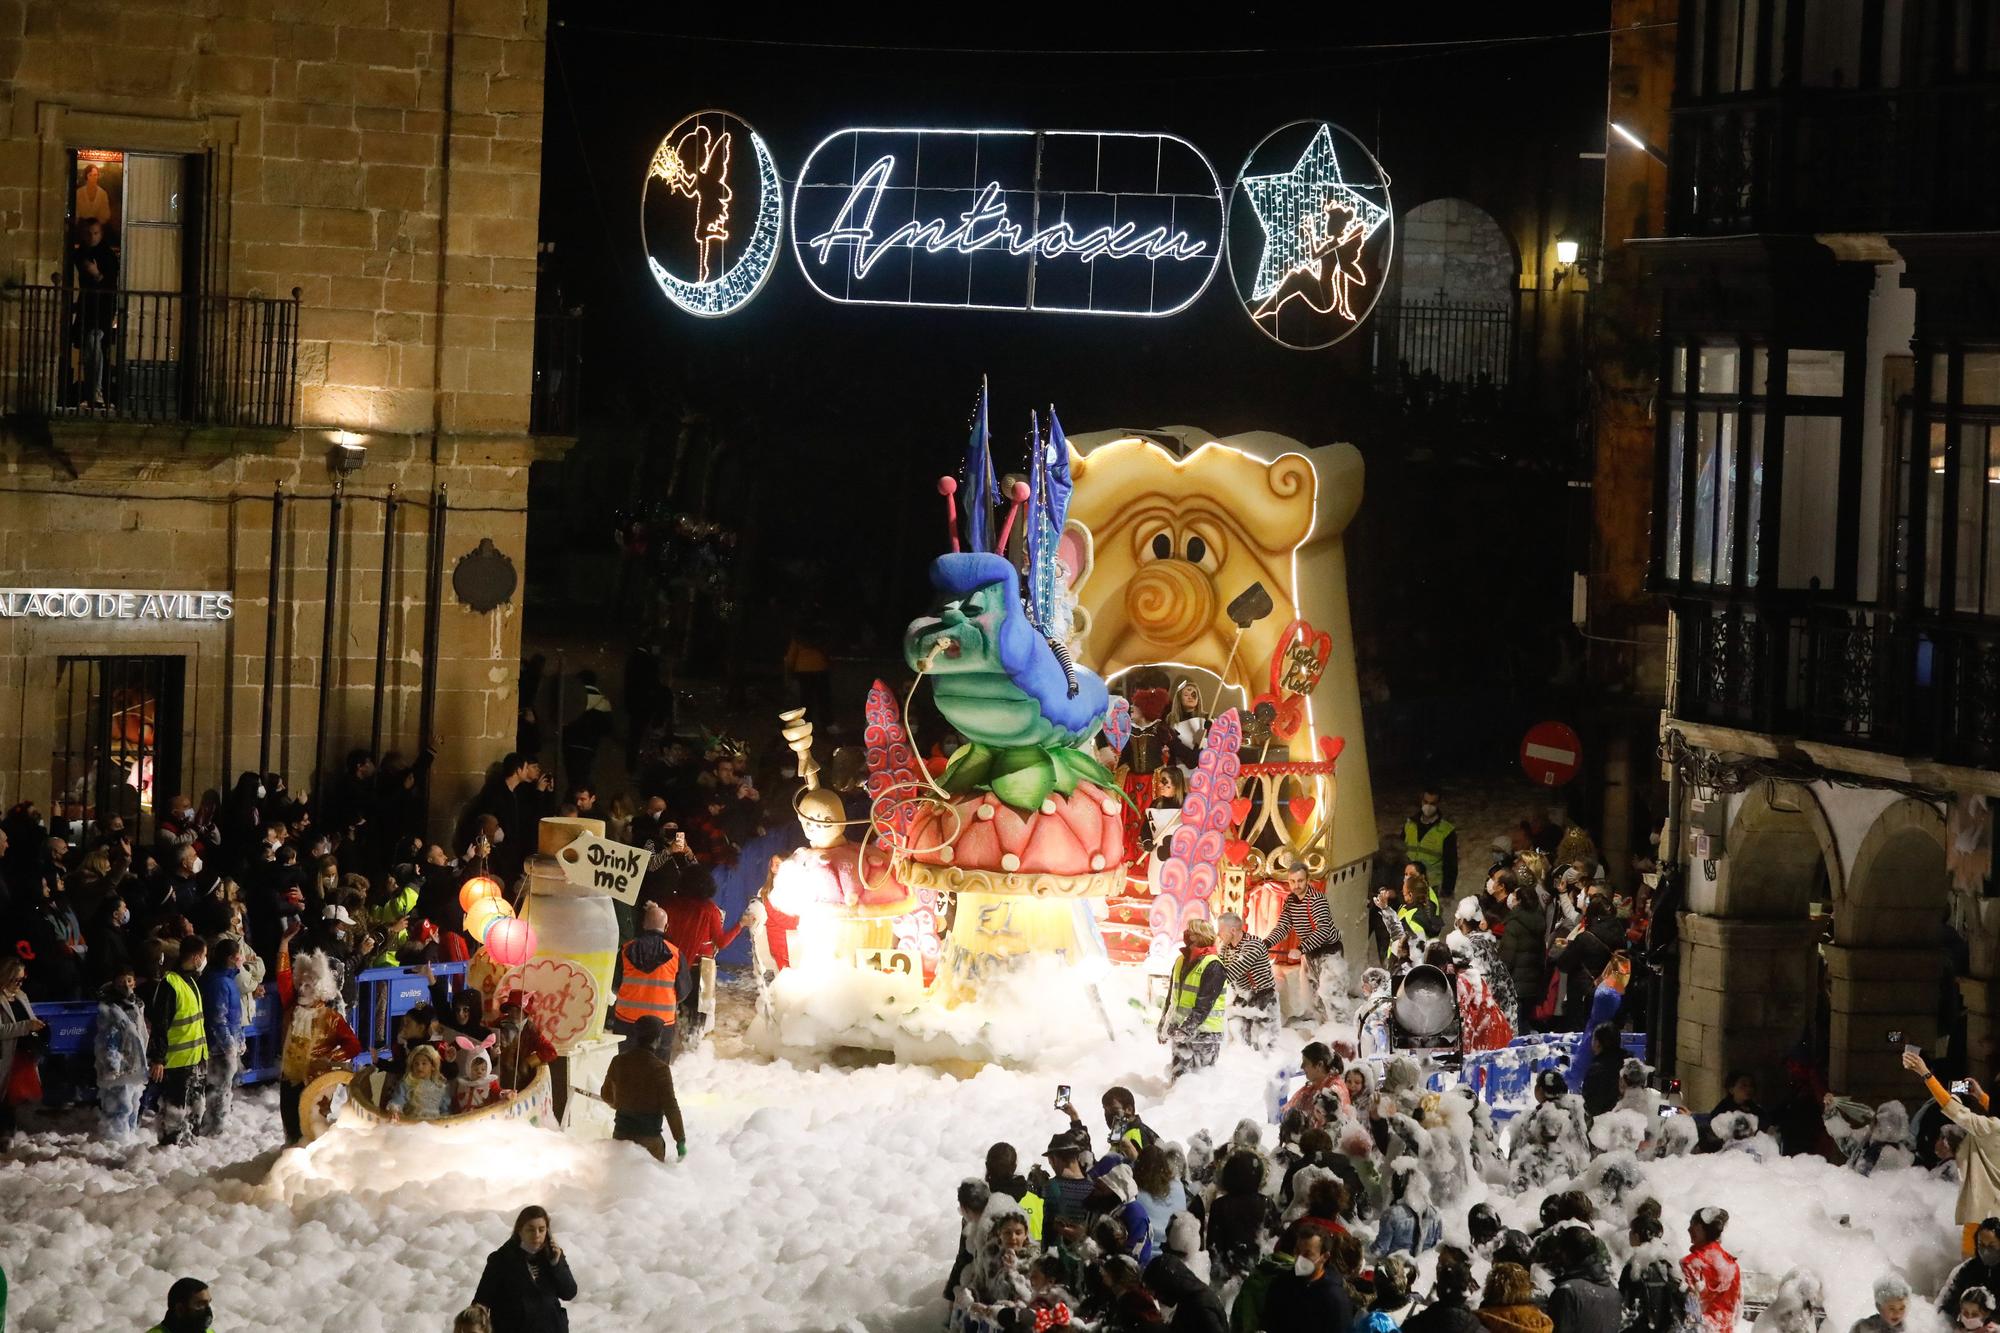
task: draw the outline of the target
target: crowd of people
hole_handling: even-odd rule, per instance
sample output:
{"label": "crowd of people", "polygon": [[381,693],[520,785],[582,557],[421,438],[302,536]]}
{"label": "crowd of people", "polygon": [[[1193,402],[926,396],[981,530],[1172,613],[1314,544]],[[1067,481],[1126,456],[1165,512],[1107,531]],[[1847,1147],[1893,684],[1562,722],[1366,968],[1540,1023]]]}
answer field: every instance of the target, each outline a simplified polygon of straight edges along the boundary
{"label": "crowd of people", "polygon": [[[1717,1111],[1749,1122],[1751,1137],[1725,1122],[1713,1134],[1649,1086],[1649,1068],[1624,1060],[1618,1102],[1594,1115],[1556,1069],[1537,1076],[1533,1105],[1504,1135],[1469,1086],[1431,1087],[1414,1058],[1347,1061],[1329,1045],[1313,1041],[1302,1050],[1303,1082],[1287,1099],[1275,1131],[1257,1118],[1169,1142],[1145,1121],[1129,1088],[1108,1088],[1099,1101],[1107,1136],[1099,1146],[1063,1089],[1056,1105],[1069,1116],[1025,1175],[1015,1146],[996,1142],[957,1190],[958,1255],[944,1286],[954,1328],[973,1333],[1041,1333],[1066,1328],[1116,1333],[1162,1328],[1207,1333],[1549,1333],[1731,1333],[1745,1317],[1762,1333],[1813,1333],[1825,1316],[1821,1275],[1795,1268],[1748,1308],[1742,1269],[1726,1245],[1728,1212],[1705,1205],[1684,1220],[1665,1216],[1649,1180],[1654,1162],[1695,1152],[1756,1151],[1754,1111]],[[1936,1308],[1968,1333],[1991,1333],[2000,1273],[2000,1216],[1967,1227],[1967,1254],[1936,1294]],[[1875,1309],[1851,1333],[1900,1333],[1910,1312],[1911,1286],[1890,1272],[1874,1283]],[[1542,1195],[1533,1230],[1509,1228],[1485,1197]],[[1932,1081],[1936,1104],[1975,1133],[2000,1133],[2000,1122],[1973,1114]],[[1995,1206],[1985,1182],[1961,1201],[1961,1211]],[[1847,1160],[1858,1171],[1880,1164],[1857,1149]]]}
{"label": "crowd of people", "polygon": [[[729,946],[744,923],[725,929],[715,882],[771,824],[740,747],[718,739],[701,752],[676,741],[645,749],[631,797],[605,803],[587,780],[560,797],[534,753],[509,753],[462,815],[450,843],[425,840],[423,790],[436,748],[413,761],[355,750],[321,790],[301,799],[275,774],[244,773],[228,793],[166,799],[143,839],[115,812],[91,818],[77,802],[47,814],[23,801],[0,819],[0,1153],[9,1149],[23,1108],[57,1114],[94,1096],[103,1137],[130,1139],[151,1114],[160,1144],[183,1144],[225,1129],[240,1080],[247,1034],[268,996],[277,1001],[280,1106],[287,1142],[300,1139],[298,1097],[311,1078],[362,1051],[346,1019],[365,969],[463,962],[473,953],[459,893],[466,878],[485,873],[516,886],[544,815],[604,817],[614,835],[652,853],[639,906],[626,932],[676,963],[668,974],[675,999],[639,1037],[665,1061],[713,1018],[713,995],[699,992],[700,961]],[[385,1109],[398,1116],[432,1119],[515,1093],[554,1055],[515,995],[465,996],[439,981],[431,1004],[402,1017],[386,1051]],[[52,1051],[36,1005],[96,1002],[93,1050],[80,1055]],[[660,1126],[638,1102],[672,1103],[635,1065],[629,1088],[637,1127]],[[768,920],[761,904],[755,915],[762,947],[785,919]]]}

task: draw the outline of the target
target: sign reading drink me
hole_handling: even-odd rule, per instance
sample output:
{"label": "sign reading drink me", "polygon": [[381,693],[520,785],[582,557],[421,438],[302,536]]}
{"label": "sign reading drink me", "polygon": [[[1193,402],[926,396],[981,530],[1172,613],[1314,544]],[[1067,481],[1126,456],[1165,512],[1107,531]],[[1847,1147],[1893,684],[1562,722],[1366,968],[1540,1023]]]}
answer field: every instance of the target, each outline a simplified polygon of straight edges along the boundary
{"label": "sign reading drink me", "polygon": [[72,620],[76,621],[186,623],[227,621],[233,617],[233,594],[225,591],[105,590],[62,588],[0,588],[0,619]]}

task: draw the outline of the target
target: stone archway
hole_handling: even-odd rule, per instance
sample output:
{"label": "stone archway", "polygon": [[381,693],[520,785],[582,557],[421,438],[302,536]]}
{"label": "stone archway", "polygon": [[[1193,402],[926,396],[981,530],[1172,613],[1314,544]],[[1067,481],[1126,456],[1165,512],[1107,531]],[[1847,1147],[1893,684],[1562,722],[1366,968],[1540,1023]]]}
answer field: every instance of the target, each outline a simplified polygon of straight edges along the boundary
{"label": "stone archway", "polygon": [[1931,804],[1905,797],[1884,809],[1869,827],[1854,855],[1852,869],[1836,902],[1835,941],[1826,948],[1830,985],[1829,1080],[1833,1090],[1869,1101],[1911,1094],[1912,1081],[1899,1064],[1903,1042],[1930,1045],[1936,1034],[1940,980],[1945,961],[1939,931],[1948,909],[1949,881],[1945,866],[1944,819]]}
{"label": "stone archway", "polygon": [[1445,386],[1506,385],[1512,374],[1514,316],[1520,263],[1508,233],[1486,210],[1464,198],[1443,197],[1426,201],[1408,210],[1397,223],[1397,264],[1389,306],[1394,334],[1391,346],[1397,369],[1415,377],[1434,377]]}
{"label": "stone archway", "polygon": [[[1752,786],[1739,801],[1725,840],[1724,855],[1713,864],[1713,890],[1690,895],[1707,910],[1683,918],[1676,1058],[1687,1104],[1700,1110],[1719,1098],[1728,1073],[1740,1069],[1754,1073],[1766,1104],[1777,1100],[1785,1057],[1805,1031],[1819,991],[1818,928],[1809,914],[1812,902],[1839,898],[1846,879],[1832,828],[1814,792],[1802,785],[1769,781]],[[1689,874],[1703,877],[1709,869],[1697,862]]]}

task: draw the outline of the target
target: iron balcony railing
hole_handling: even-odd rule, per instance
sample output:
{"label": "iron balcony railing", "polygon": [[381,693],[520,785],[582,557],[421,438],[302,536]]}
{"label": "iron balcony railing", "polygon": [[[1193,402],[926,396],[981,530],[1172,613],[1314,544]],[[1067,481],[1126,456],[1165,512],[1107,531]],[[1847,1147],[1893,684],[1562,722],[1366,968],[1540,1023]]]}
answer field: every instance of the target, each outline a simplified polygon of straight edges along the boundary
{"label": "iron balcony railing", "polygon": [[1744,599],[1679,595],[1672,598],[1678,633],[1675,715],[1684,719],[1989,769],[2000,766],[2000,622],[1905,615],[1880,607],[1805,600],[1781,604]]}
{"label": "iron balcony railing", "polygon": [[1802,89],[1776,96],[1740,98],[1678,107],[1672,112],[1670,230],[1677,235],[1719,235],[1758,232],[1879,232],[1989,229],[2000,225],[2000,177],[1982,167],[2000,157],[2000,84],[1975,83],[1947,86],[1855,91]]}
{"label": "iron balcony railing", "polygon": [[12,417],[102,419],[134,422],[290,429],[296,416],[300,291],[295,288],[287,299],[158,292],[96,292],[58,283],[8,288],[0,340],[0,410]]}

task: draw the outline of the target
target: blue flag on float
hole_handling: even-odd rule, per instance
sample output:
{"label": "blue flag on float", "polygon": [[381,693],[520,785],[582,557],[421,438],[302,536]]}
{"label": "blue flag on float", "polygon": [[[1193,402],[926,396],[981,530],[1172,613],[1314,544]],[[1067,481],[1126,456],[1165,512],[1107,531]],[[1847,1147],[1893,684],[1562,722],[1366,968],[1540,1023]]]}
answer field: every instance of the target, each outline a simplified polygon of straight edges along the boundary
{"label": "blue flag on float", "polygon": [[1027,531],[1028,579],[1033,617],[1036,624],[1050,630],[1054,614],[1059,580],[1057,555],[1073,488],[1068,457],[1068,443],[1052,406],[1049,433],[1044,439],[1036,420],[1031,468],[1030,520]]}
{"label": "blue flag on float", "polygon": [[990,529],[993,504],[998,490],[992,467],[988,426],[987,384],[983,376],[965,459],[966,481],[966,515],[969,550],[980,552],[991,550],[992,535]]}

